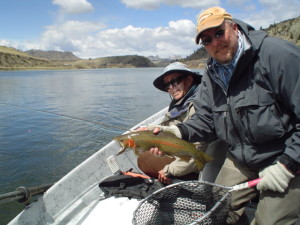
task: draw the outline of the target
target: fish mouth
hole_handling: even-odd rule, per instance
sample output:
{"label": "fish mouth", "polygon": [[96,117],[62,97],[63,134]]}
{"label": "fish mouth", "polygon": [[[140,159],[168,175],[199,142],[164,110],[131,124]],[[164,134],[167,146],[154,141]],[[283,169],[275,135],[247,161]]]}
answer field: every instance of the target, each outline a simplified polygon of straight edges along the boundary
{"label": "fish mouth", "polygon": [[120,147],[121,147],[119,151],[116,155],[116,156],[121,154],[122,153],[126,150],[125,147],[124,143],[123,142],[116,139],[114,139]]}

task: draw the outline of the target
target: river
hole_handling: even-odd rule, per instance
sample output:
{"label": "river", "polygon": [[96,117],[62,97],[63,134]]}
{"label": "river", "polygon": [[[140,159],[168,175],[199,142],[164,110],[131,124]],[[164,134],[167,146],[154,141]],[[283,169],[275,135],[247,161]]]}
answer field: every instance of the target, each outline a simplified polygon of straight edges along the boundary
{"label": "river", "polygon": [[[0,72],[0,194],[14,191],[21,186],[31,187],[56,181],[106,144],[111,141],[112,137],[119,135],[137,123],[141,121],[168,105],[170,99],[167,94],[156,89],[151,82],[162,72],[164,68],[144,68],[130,69],[117,69],[70,70],[58,71],[18,71]],[[16,202],[0,205],[0,224],[6,224],[23,209],[23,204]]]}

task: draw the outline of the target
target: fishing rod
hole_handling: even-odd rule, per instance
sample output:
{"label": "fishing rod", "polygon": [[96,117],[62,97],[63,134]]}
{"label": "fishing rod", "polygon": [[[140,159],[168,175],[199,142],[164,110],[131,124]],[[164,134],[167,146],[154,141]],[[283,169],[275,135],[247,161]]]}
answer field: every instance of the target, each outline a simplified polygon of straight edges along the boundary
{"label": "fishing rod", "polygon": [[[45,110],[37,109],[27,106],[23,106],[19,105],[6,103],[0,102],[0,104],[12,107],[16,107],[25,109],[34,111],[39,112],[50,114],[67,118],[75,120],[82,121],[88,123],[90,123],[102,126],[102,127],[111,128],[117,129],[120,130],[128,131],[128,128],[126,128],[118,126],[111,125],[97,121],[93,121],[86,119],[81,118],[68,115],[60,113],[57,113]],[[105,129],[100,127],[100,129],[116,133],[120,133],[119,132],[112,130]]]}
{"label": "fishing rod", "polygon": [[36,196],[42,194],[48,190],[54,183],[51,183],[42,185],[38,186],[30,187],[29,188],[22,186],[16,189],[16,191],[7,193],[5,194],[0,194],[0,204],[3,204],[15,201],[23,202],[26,204],[24,205],[29,205],[29,201],[32,196]]}

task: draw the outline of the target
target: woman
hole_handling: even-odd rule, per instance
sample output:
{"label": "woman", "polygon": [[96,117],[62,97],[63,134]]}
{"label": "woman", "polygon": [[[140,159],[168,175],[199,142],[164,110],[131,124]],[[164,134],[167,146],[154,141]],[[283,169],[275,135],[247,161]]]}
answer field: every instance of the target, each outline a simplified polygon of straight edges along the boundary
{"label": "woman", "polygon": [[[177,124],[187,120],[195,113],[195,109],[193,103],[198,87],[201,82],[201,75],[191,71],[185,64],[178,62],[173,62],[164,69],[164,73],[155,79],[153,83],[155,87],[164,92],[168,92],[172,100],[169,106],[168,112],[165,117],[161,125],[168,126]],[[158,157],[148,152],[144,152],[138,159],[139,168],[145,173],[151,176],[156,177],[162,182],[168,184],[172,183],[172,178],[177,177],[175,178],[186,180],[197,180],[199,175],[199,171],[196,166],[193,157],[187,162],[177,157],[172,157],[166,156]],[[205,150],[207,145],[203,143],[199,145],[201,150]]]}

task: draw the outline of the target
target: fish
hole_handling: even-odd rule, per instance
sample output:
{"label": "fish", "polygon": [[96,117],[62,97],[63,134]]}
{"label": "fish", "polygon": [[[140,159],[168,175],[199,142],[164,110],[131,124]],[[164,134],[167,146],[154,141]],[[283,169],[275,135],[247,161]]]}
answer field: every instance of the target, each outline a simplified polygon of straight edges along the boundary
{"label": "fish", "polygon": [[117,142],[121,147],[121,148],[117,155],[121,154],[128,149],[132,149],[137,156],[141,154],[141,152],[149,151],[151,147],[152,148],[156,147],[162,152],[166,155],[172,156],[176,156],[187,162],[192,158],[194,158],[197,167],[199,171],[203,170],[205,163],[214,159],[202,151],[196,148],[196,144],[189,142],[179,138],[173,134],[169,132],[162,131],[157,134],[153,134],[153,131],[134,131],[118,136],[114,137],[113,140]]}

